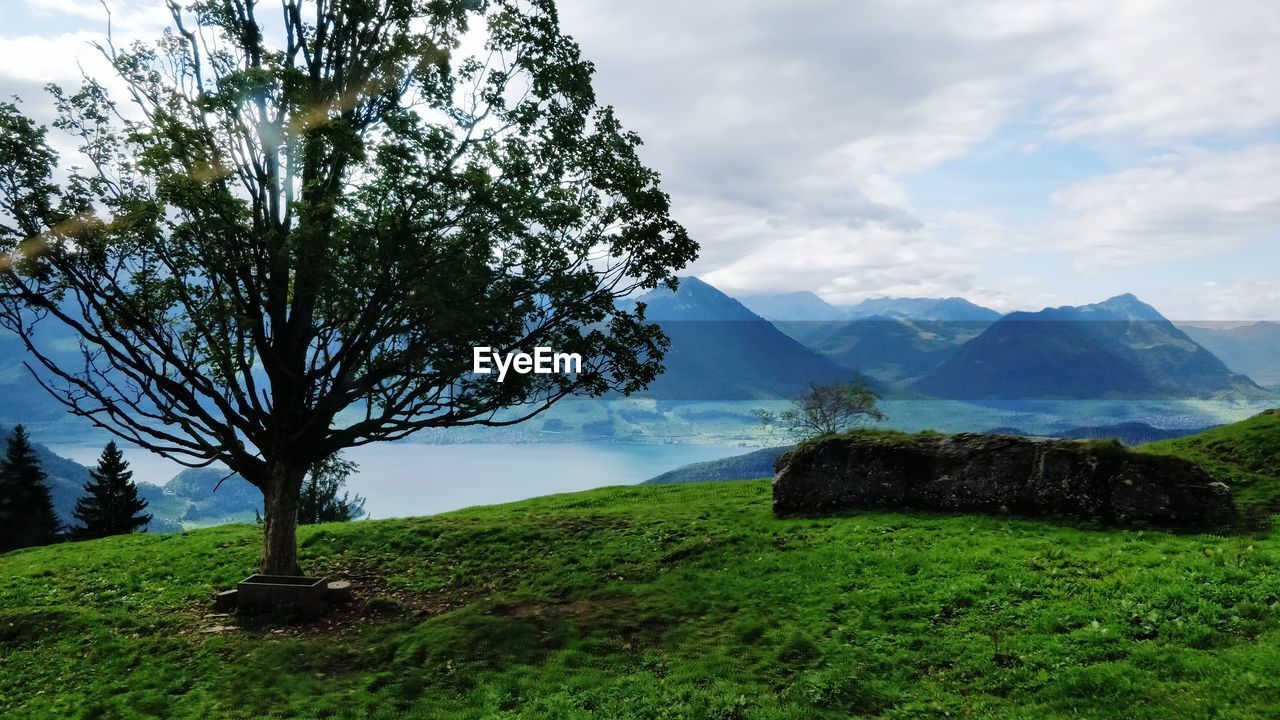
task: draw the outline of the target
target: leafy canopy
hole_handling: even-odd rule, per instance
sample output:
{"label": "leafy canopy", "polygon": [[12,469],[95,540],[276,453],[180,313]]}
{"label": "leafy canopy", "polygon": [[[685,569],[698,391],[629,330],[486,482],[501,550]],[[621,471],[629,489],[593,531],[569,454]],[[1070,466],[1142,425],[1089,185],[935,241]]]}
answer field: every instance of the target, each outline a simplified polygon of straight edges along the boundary
{"label": "leafy canopy", "polygon": [[870,422],[884,421],[885,415],[877,408],[879,399],[875,393],[861,384],[812,385],[808,392],[792,400],[790,408],[780,412],[774,412],[762,409],[754,411],[764,425],[778,427],[797,440],[811,439],[846,432]]}
{"label": "leafy canopy", "polygon": [[[259,14],[255,0],[169,1],[175,23],[157,43],[101,47],[130,91],[125,103],[92,77],[76,92],[51,87],[58,111],[56,129],[77,141],[80,153],[69,162],[51,151],[46,133],[13,103],[0,105],[0,323],[27,341],[43,383],[75,412],[124,438],[194,466],[224,462],[262,488],[280,464],[303,469],[345,447],[406,436],[423,428],[518,423],[568,395],[640,390],[658,374],[666,340],[638,306],[619,310],[614,301],[641,289],[674,283],[674,272],[696,257],[697,246],[669,215],[669,200],[635,152],[640,142],[592,92],[592,66],[561,30],[552,0],[281,0],[278,13]],[[583,356],[580,374],[511,376],[504,382],[469,372],[472,346],[506,351],[540,344]],[[81,351],[69,360],[42,344],[35,327],[50,320],[82,337]]]}

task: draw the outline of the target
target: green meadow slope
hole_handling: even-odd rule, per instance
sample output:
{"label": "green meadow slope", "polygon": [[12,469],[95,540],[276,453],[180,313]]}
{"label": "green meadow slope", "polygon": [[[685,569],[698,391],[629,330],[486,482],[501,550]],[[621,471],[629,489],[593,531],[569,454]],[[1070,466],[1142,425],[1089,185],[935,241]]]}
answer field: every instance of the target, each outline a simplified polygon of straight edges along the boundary
{"label": "green meadow slope", "polygon": [[1271,410],[1244,421],[1207,431],[1193,436],[1143,445],[1141,451],[1178,457],[1198,463],[1212,475],[1231,486],[1238,503],[1247,509],[1268,513],[1280,511],[1280,410]]}
{"label": "green meadow slope", "polygon": [[872,513],[838,519],[778,520],[771,515],[769,482],[750,482],[604,489],[426,518],[310,527],[300,537],[306,567],[353,580],[363,600],[323,620],[274,627],[208,614],[208,597],[252,571],[260,537],[253,526],[230,526],[166,536],[131,536],[0,555],[0,716],[7,718],[690,718],[1125,718],[1267,718],[1280,714],[1280,534],[1220,536],[1105,530],[1086,525],[986,517]]}

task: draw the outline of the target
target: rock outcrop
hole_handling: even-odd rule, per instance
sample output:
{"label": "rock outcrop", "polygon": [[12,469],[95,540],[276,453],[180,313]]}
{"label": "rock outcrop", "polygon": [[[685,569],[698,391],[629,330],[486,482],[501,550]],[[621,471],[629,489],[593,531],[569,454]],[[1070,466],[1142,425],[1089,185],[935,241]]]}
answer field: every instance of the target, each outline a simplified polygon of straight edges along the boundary
{"label": "rock outcrop", "polygon": [[1213,529],[1231,524],[1238,516],[1230,490],[1193,463],[1178,459],[1130,452],[1113,443],[1043,440],[987,435],[908,435],[864,433],[806,443],[777,459],[773,489],[774,512],[779,515],[821,515],[861,509],[917,509],[934,511],[1090,518],[1109,522]]}

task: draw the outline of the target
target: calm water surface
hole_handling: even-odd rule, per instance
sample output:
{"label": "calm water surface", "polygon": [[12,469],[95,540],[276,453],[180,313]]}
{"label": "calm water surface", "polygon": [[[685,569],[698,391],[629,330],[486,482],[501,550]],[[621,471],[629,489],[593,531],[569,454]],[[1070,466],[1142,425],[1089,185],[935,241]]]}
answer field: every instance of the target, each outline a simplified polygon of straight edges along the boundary
{"label": "calm water surface", "polygon": [[[343,454],[360,465],[358,472],[347,482],[350,490],[367,498],[366,509],[372,518],[406,517],[434,514],[471,506],[510,502],[533,497],[614,485],[636,484],[661,473],[689,463],[717,459],[748,452],[751,448],[732,446],[638,444],[622,443],[429,445],[408,443],[390,443],[351,449]],[[183,468],[175,463],[137,448],[122,448],[135,473],[135,481],[163,484]],[[95,465],[101,445],[50,445],[53,452],[89,466]]]}

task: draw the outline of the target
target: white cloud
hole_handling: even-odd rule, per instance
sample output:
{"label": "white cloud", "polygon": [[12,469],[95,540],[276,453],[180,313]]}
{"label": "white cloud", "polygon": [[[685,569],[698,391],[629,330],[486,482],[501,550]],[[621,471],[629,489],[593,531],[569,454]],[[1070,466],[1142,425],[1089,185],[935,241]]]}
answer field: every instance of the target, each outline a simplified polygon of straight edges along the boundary
{"label": "white cloud", "polygon": [[1280,121],[1280,47],[1280,3],[1234,0],[1206,3],[1195,0],[1136,1],[1095,3],[1089,18],[1088,32],[1078,34],[1069,52],[1054,67],[1069,78],[1069,87],[1050,112],[1058,137],[1076,137],[1126,132],[1152,139],[1182,139],[1202,133],[1259,129]]}
{"label": "white cloud", "polygon": [[946,211],[930,226],[935,236],[978,252],[1023,253],[1038,249],[1042,244],[1036,236],[1029,234],[1024,230],[1009,226],[995,213],[980,210]]}
{"label": "white cloud", "polygon": [[1195,301],[1191,303],[1184,302],[1177,316],[1195,320],[1227,320],[1280,322],[1280,281],[1252,281],[1225,285],[1213,281],[1196,288]]}
{"label": "white cloud", "polygon": [[[968,254],[953,244],[940,242],[923,228],[907,229],[888,223],[869,223],[857,228],[835,228],[819,225],[804,227],[780,226],[769,228],[772,240],[704,275],[705,280],[730,291],[784,291],[802,287],[815,290],[834,303],[847,303],[883,294],[926,296],[950,292],[959,287],[968,288],[977,269]],[[815,277],[824,278],[820,284],[811,284]]]}
{"label": "white cloud", "polygon": [[1075,251],[1080,268],[1126,267],[1220,254],[1257,240],[1277,241],[1280,229],[1280,145],[1261,145],[1230,153],[1187,152],[1162,156],[1143,166],[1075,183],[1056,193],[1053,198],[1067,217],[1055,230],[1064,247]]}
{"label": "white cloud", "polygon": [[24,4],[33,11],[41,15],[66,15],[95,20],[104,19],[106,12],[102,2],[95,0],[24,0]]}
{"label": "white cloud", "polygon": [[946,160],[961,156],[973,145],[991,135],[1000,122],[1009,116],[1013,101],[1007,94],[1007,89],[989,80],[958,83],[938,88],[932,94],[903,109],[895,127],[857,138],[834,150],[834,156],[846,164],[847,170],[859,175],[881,172],[894,176],[908,175],[926,170]]}
{"label": "white cloud", "polygon": [[[1152,263],[1230,252],[1277,227],[1280,151],[1260,139],[1280,127],[1280,3],[1257,0],[1074,0],[796,0],[782,4],[773,0],[559,0],[563,23],[597,67],[596,90],[646,142],[643,158],[662,172],[677,214],[703,246],[703,258],[690,270],[738,290],[820,290],[839,298],[889,294],[965,294],[1007,307],[1057,299],[1073,279],[1056,256],[1036,276],[1028,262],[999,286],[982,272],[996,256],[1069,250],[1083,267],[1126,267],[1137,273],[1160,272]],[[1031,223],[1013,208],[936,209],[911,196],[912,181],[996,138],[1013,122],[1021,128],[1017,144],[1035,149],[1066,142],[1090,145],[1124,166],[1106,175],[1077,182],[1047,198],[1063,215]],[[23,0],[30,14],[58,30],[0,29],[0,95],[78,77],[77,58],[92,63],[88,41],[105,25],[98,0]],[[153,37],[168,18],[157,0],[111,0],[114,27],[122,40]],[[992,170],[981,182],[1014,186],[1024,181]],[[1230,152],[1199,149],[1249,144],[1255,147]]]}
{"label": "white cloud", "polygon": [[22,0],[25,6],[39,18],[48,18],[51,24],[60,23],[72,18],[88,21],[90,25],[101,25],[104,31],[109,17],[113,30],[130,33],[142,30],[159,30],[169,21],[170,13],[161,0],[68,0]]}
{"label": "white cloud", "polygon": [[[1201,135],[1272,129],[1280,115],[1280,3],[1228,0],[1217,3],[1091,0],[866,1],[814,0],[784,4],[756,0],[630,3],[563,0],[564,22],[598,66],[601,93],[649,142],[646,158],[664,172],[679,214],[706,248],[696,271],[743,289],[832,289],[856,293],[937,287],[941,293],[975,292],[973,272],[992,252],[1078,251],[1083,262],[1129,266],[1230,249],[1274,219],[1258,187],[1280,187],[1272,157],[1243,152],[1214,163],[1208,159],[1159,160],[1064,189],[1054,198],[1069,218],[1043,227],[1022,225],[993,208],[934,216],[907,193],[910,178],[967,153],[1015,120],[1031,128],[1030,148],[1074,138],[1127,144],[1129,155],[1195,146]],[[887,255],[878,245],[901,246],[899,272],[867,269]],[[918,253],[920,244],[947,245],[947,252]],[[1045,276],[1062,281],[1062,267],[1045,267]],[[1023,295],[1029,305],[1046,293]]]}
{"label": "white cloud", "polygon": [[[23,23],[0,28],[0,97],[19,95],[27,104],[27,111],[45,123],[52,119],[52,104],[42,89],[49,82],[71,88],[78,87],[86,75],[99,80],[121,100],[126,97],[125,87],[97,46],[107,42],[108,11],[99,0],[22,0],[31,14]],[[149,0],[108,0],[112,39],[119,48],[138,40],[155,40],[170,21],[170,15],[163,3]]]}
{"label": "white cloud", "polygon": [[49,36],[27,35],[12,38],[0,37],[0,76],[7,80],[33,84],[58,83],[70,84],[79,81],[85,71],[95,76],[109,72],[109,66],[92,44],[103,39],[102,33],[82,31]]}

